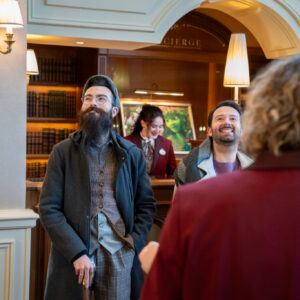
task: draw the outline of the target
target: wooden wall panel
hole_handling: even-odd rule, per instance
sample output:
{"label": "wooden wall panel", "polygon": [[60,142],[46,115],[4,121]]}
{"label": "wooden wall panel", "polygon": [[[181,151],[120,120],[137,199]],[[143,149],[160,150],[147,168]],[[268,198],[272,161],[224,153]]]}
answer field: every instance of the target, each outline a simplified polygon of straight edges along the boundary
{"label": "wooden wall panel", "polygon": [[126,58],[109,56],[108,61],[108,73],[117,85],[120,93],[120,97],[142,98],[141,96],[133,93],[135,89],[144,89],[170,91],[183,92],[184,97],[160,96],[153,96],[150,100],[162,100],[162,99],[180,102],[191,103],[195,126],[196,129],[205,124],[207,106],[208,88],[208,63],[198,63],[170,60],[133,57]]}
{"label": "wooden wall panel", "polygon": [[[134,94],[134,89],[161,90],[183,92],[185,97],[166,97],[152,96],[151,100],[169,100],[179,102],[191,103],[197,140],[205,138],[205,132],[199,131],[199,127],[207,126],[207,116],[212,108],[221,101],[233,98],[234,90],[223,86],[223,81],[227,50],[231,32],[224,25],[209,17],[197,12],[191,12],[183,17],[171,27],[160,44],[135,51],[130,51],[99,49],[99,56],[107,57],[107,74],[115,81],[120,93],[120,97],[129,98],[147,98],[151,97]],[[257,48],[248,49],[251,74],[267,62],[261,50]],[[120,116],[118,121],[120,125]]]}

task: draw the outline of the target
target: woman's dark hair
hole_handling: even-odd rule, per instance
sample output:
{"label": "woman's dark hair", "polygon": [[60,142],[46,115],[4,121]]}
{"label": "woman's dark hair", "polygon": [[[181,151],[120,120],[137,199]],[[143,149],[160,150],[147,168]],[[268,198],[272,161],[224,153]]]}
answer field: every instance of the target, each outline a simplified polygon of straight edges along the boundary
{"label": "woman's dark hair", "polygon": [[145,104],[147,105],[143,105],[142,109],[135,123],[134,128],[132,133],[135,134],[139,134],[142,130],[141,119],[149,125],[153,122],[155,118],[159,117],[163,118],[162,119],[165,127],[165,120],[162,112],[160,108],[156,106]]}

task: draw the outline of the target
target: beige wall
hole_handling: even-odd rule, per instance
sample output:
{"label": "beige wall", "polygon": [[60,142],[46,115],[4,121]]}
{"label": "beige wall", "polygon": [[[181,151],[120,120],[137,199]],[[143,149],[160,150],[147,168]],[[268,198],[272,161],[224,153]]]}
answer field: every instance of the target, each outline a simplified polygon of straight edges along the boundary
{"label": "beige wall", "polygon": [[223,13],[239,22],[251,33],[260,45],[266,57],[272,59],[294,54],[300,52],[300,25],[299,21],[300,11],[299,0],[287,0],[283,1],[273,0],[232,0],[228,1],[220,0],[136,0],[129,1],[115,0],[108,1],[80,0],[67,0],[63,6],[59,0],[44,1],[40,0],[30,1],[28,3],[28,24],[29,42],[34,43],[74,46],[76,41],[85,41],[85,47],[120,49],[131,50],[141,48],[151,44],[159,44],[172,25],[191,10],[204,8]]}
{"label": "beige wall", "polygon": [[[1,132],[0,161],[0,209],[25,208],[25,170],[26,164],[25,160],[26,144],[26,77],[25,73],[26,51],[26,25],[24,28],[14,29],[14,40],[16,41],[13,45],[13,49],[11,53],[4,55],[0,53],[0,128]],[[19,0],[24,24],[27,18],[26,13],[27,1],[23,0]],[[5,37],[5,29],[0,29],[0,45],[2,49],[7,47],[2,41]]]}

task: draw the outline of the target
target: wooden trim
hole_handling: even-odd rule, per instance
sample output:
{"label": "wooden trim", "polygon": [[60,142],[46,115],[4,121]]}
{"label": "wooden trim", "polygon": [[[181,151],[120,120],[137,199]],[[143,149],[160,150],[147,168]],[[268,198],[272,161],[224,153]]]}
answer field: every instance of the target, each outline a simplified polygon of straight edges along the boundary
{"label": "wooden trim", "polygon": [[27,154],[26,157],[26,159],[47,159],[49,158],[49,154]]}
{"label": "wooden trim", "polygon": [[173,179],[152,179],[150,180],[151,186],[174,186],[175,184],[175,180]]}
{"label": "wooden trim", "polygon": [[58,118],[44,118],[32,117],[28,117],[27,120],[27,122],[44,123],[76,123],[79,121],[76,119]]}
{"label": "wooden trim", "polygon": [[155,49],[151,50],[138,50],[134,51],[118,50],[110,50],[109,48],[108,52],[109,56],[114,57],[128,57],[126,58],[132,57],[150,59],[154,59],[154,58],[158,59],[169,60],[181,61],[194,62],[205,62],[207,63],[213,61],[217,63],[226,63],[226,53],[214,52],[188,51],[190,52],[177,52],[156,50]]}
{"label": "wooden trim", "polygon": [[211,63],[213,62],[209,63],[209,64],[208,89],[208,93],[207,112],[207,116],[208,116],[211,110],[215,107],[216,103],[216,87],[217,89],[216,80],[216,63]]}

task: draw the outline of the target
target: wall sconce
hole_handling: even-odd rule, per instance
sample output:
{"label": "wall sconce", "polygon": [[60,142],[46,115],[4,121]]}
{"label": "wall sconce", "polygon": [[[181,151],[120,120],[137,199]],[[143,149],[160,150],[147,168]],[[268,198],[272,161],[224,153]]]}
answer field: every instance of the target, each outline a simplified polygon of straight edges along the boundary
{"label": "wall sconce", "polygon": [[150,95],[167,96],[184,96],[184,93],[178,92],[164,91],[148,90],[136,89],[134,92],[134,93],[139,94]]}
{"label": "wall sconce", "polygon": [[32,49],[27,49],[26,69],[27,81],[27,85],[29,84],[30,76],[31,75],[38,75],[39,73],[38,66],[34,50]]}
{"label": "wall sconce", "polygon": [[6,27],[6,40],[3,41],[7,44],[7,49],[3,51],[0,47],[0,52],[3,54],[7,54],[11,52],[12,50],[12,44],[14,43],[13,39],[13,35],[12,28],[18,28],[23,27],[23,22],[18,2],[15,0],[0,0],[0,27]]}
{"label": "wall sconce", "polygon": [[239,99],[238,88],[241,87],[248,87],[250,82],[249,77],[249,71],[248,58],[247,51],[246,38],[245,34],[241,33],[237,33],[235,34],[231,34],[227,55],[223,85],[226,87],[235,87],[234,94],[234,99],[237,103]]}

